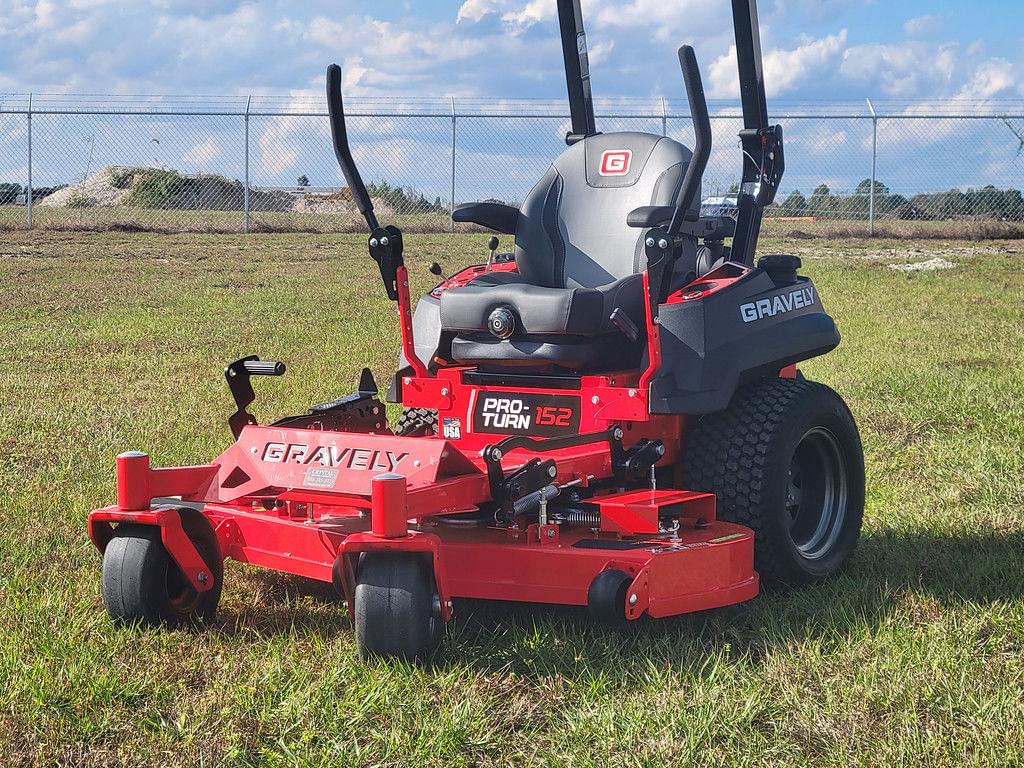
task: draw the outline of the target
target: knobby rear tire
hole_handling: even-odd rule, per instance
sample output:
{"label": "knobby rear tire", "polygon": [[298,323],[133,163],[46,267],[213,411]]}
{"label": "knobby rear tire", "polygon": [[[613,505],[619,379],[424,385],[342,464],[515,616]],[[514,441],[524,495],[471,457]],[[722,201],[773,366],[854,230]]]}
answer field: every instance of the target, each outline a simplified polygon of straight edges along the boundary
{"label": "knobby rear tire", "polygon": [[755,534],[755,565],[763,580],[796,585],[833,575],[850,558],[859,539],[864,507],[864,466],[861,442],[852,414],[840,396],[825,385],[805,380],[765,378],[740,388],[726,410],[694,419],[688,427],[683,472],[685,487],[717,494],[718,518],[751,527]]}

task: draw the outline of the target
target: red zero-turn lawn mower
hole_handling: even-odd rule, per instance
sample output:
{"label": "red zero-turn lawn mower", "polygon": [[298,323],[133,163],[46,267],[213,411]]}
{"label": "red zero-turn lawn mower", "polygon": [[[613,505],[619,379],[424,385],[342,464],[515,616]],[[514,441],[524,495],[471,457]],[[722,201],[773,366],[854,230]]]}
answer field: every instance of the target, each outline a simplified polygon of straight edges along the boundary
{"label": "red zero-turn lawn mower", "polygon": [[701,218],[699,191],[713,136],[693,48],[678,51],[697,136],[693,151],[667,136],[596,131],[580,0],[557,0],[572,120],[568,146],[518,208],[492,202],[460,206],[453,218],[516,237],[514,253],[501,255],[493,238],[489,261],[445,279],[412,310],[401,231],[379,223],[348,146],[338,66],[329,67],[327,89],[335,151],[355,200],[371,231],[368,245],[401,321],[402,355],[390,394],[406,410],[390,427],[370,370],[365,370],[356,393],[262,427],[247,410],[254,399],[252,376],[282,376],[285,365],[249,357],[228,365],[226,377],[237,408],[229,423],[236,442],[208,466],[152,468],[147,454],[128,452],[117,458],[117,505],[91,512],[88,533],[103,555],[102,592],[108,610],[115,618],[172,624],[211,617],[220,598],[225,557],[334,584],[348,601],[361,654],[424,659],[436,649],[457,597],[587,606],[596,619],[612,624],[710,609],[752,599],[762,577],[790,584],[825,578],[849,559],[859,536],[864,498],[863,453],[853,417],[836,392],[803,378],[795,364],[833,350],[841,340],[810,279],[798,275],[799,259],[779,254],[753,261],[764,207],[774,200],[784,168],[782,129],[768,123],[755,0],[732,0],[745,126],[740,134],[744,170],[736,217]]}

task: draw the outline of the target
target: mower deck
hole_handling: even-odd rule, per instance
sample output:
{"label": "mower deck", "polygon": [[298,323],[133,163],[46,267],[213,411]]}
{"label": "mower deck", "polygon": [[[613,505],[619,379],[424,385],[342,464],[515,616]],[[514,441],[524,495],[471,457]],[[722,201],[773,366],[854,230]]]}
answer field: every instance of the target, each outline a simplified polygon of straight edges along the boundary
{"label": "mower deck", "polygon": [[[146,454],[126,454],[118,458],[119,504],[92,512],[89,519],[90,536],[102,552],[120,522],[159,525],[164,545],[197,591],[209,589],[202,561],[178,520],[179,508],[198,510],[211,523],[222,557],[335,584],[351,601],[356,581],[356,556],[369,551],[414,551],[430,555],[443,618],[450,618],[451,598],[474,598],[587,606],[590,586],[599,573],[614,568],[632,577],[625,618],[661,617],[722,606],[754,598],[759,580],[753,569],[753,534],[748,528],[716,520],[712,494],[675,490],[599,490],[575,518],[533,522],[524,517],[508,525],[496,525],[492,514],[478,509],[490,499],[486,461],[478,455],[465,455],[455,443],[438,438],[355,434],[250,426],[213,465],[153,470]],[[557,450],[557,484],[583,484],[610,473],[611,459],[606,443],[592,443]],[[506,466],[514,473],[521,465],[514,452]],[[675,525],[664,526],[669,513]],[[388,474],[403,468],[407,475]]]}
{"label": "mower deck", "polygon": [[[438,592],[443,604],[454,598],[466,598],[586,606],[590,584],[599,573],[613,567],[634,577],[626,619],[636,619],[644,613],[657,618],[720,607],[752,599],[758,592],[758,576],[753,570],[753,533],[740,525],[716,521],[687,526],[672,534],[623,538],[582,527],[530,525],[521,530],[482,525],[453,524],[435,516],[412,524],[406,537],[385,540],[372,534],[368,516],[362,510],[325,507],[313,522],[259,508],[217,504],[195,505],[212,522],[225,558],[338,585],[350,600],[354,589],[351,557],[361,552],[380,550],[420,551],[432,555]],[[114,506],[94,511],[90,517],[90,536],[101,545],[111,522],[137,522],[146,513],[127,513]],[[164,517],[183,504],[175,499],[156,500],[153,515],[162,508]],[[347,565],[341,572],[335,567],[339,560]],[[444,605],[443,613],[450,614],[450,605]]]}

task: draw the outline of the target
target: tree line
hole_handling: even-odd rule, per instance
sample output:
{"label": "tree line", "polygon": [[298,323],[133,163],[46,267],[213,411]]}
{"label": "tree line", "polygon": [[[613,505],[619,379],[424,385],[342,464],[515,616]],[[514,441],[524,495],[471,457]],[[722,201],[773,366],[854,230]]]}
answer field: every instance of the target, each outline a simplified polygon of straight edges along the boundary
{"label": "tree line", "polygon": [[[907,220],[939,220],[965,216],[990,218],[1009,221],[1024,221],[1024,199],[1020,190],[1012,189],[1003,190],[990,185],[977,189],[953,189],[946,192],[916,194],[909,198],[892,192],[885,184],[876,180],[874,184],[875,216]],[[781,203],[777,202],[765,212],[770,216],[815,216],[833,218],[867,218],[870,210],[872,183],[870,179],[864,179],[851,194],[836,194],[825,184],[819,184],[808,199],[798,189],[790,193]]]}

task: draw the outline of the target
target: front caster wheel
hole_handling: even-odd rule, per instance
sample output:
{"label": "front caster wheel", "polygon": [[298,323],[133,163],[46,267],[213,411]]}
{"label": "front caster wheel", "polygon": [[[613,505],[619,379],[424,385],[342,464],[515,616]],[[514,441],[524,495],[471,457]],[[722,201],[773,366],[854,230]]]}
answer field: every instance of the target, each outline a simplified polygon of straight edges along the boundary
{"label": "front caster wheel", "polygon": [[603,626],[617,628],[627,624],[626,607],[627,591],[634,578],[627,573],[616,569],[609,569],[601,572],[595,577],[588,590],[588,609],[595,621]]}
{"label": "front caster wheel", "polygon": [[155,526],[124,524],[118,526],[104,552],[102,572],[102,596],[111,618],[128,622],[138,621],[148,625],[164,624],[172,627],[212,620],[219,602],[223,580],[223,563],[213,528],[202,514],[192,509],[181,509],[180,513],[183,527],[206,564],[214,581],[212,588],[202,593],[194,589],[163,546],[160,529]]}
{"label": "front caster wheel", "polygon": [[367,659],[373,656],[416,661],[429,659],[435,653],[443,631],[439,600],[433,582],[432,573],[423,556],[417,553],[364,553],[359,560],[354,600],[354,617],[356,641],[361,658]]}
{"label": "front caster wheel", "polygon": [[684,473],[686,487],[716,493],[719,518],[747,526],[755,532],[755,565],[764,580],[788,583],[802,583],[827,577],[839,569],[851,555],[860,537],[865,491],[864,464],[861,443],[854,419],[840,396],[825,385],[804,380],[764,379],[750,383],[738,391],[726,411],[702,417],[689,427]]}

